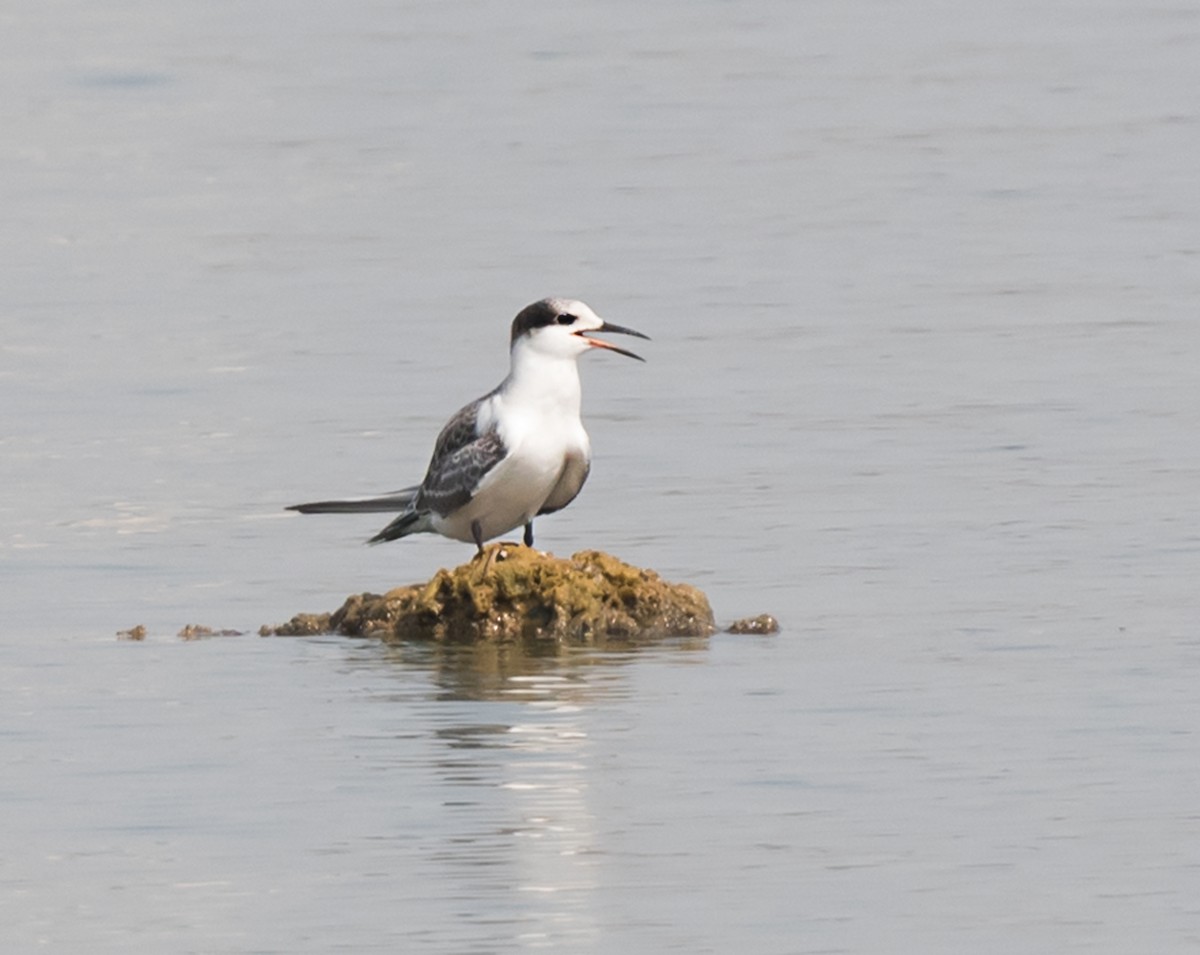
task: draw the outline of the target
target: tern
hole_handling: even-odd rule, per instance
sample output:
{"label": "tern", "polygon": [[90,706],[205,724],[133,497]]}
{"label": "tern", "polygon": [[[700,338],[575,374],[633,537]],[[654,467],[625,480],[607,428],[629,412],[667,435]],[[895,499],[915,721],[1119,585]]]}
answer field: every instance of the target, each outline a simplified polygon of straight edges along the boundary
{"label": "tern", "polygon": [[367,543],[374,544],[426,532],[474,544],[482,554],[484,542],[524,525],[524,545],[533,547],[533,518],[563,509],[578,495],[590,472],[591,446],[580,417],[581,389],[577,359],[592,349],[604,349],[642,361],[642,357],[592,335],[605,332],[648,338],[640,332],[604,321],[584,302],[550,297],[529,305],[517,314],[511,325],[510,371],[500,386],[459,410],[441,430],[422,484],[379,496],[298,504],[287,509],[307,513],[401,512]]}

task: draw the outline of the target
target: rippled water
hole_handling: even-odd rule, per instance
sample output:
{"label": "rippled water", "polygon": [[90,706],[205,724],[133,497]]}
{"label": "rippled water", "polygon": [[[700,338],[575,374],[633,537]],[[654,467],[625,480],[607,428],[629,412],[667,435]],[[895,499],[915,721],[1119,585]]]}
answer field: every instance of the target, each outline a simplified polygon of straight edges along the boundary
{"label": "rippled water", "polygon": [[1171,652],[1174,671],[1131,665],[1127,641],[897,645],[894,641],[828,635],[801,640],[729,638],[622,654],[578,652],[554,659],[518,659],[487,651],[393,648],[342,640],[215,639],[194,644],[57,644],[21,667],[5,661],[5,932],[18,947],[232,951],[396,950],[421,945],[453,952],[516,948],[726,951],[750,941],[762,951],[1040,948],[1052,943],[1067,950],[1185,947],[1194,911],[1194,645]]}
{"label": "rippled water", "polygon": [[[1200,15],[1189,5],[1055,3],[972,11],[941,3],[575,5],[387,4],[23,5],[0,14],[1,207],[0,468],[0,762],[0,946],[6,951],[587,951],[790,952],[1193,951],[1200,940],[1197,721],[1200,419],[1198,295]],[[538,544],[560,553],[595,546],[705,588],[722,620],[769,610],[784,633],[538,657],[329,639],[173,638],[187,622],[247,630],[461,562],[463,546],[430,538],[366,549],[375,518],[296,518],[282,506],[317,495],[390,489],[418,479],[444,417],[503,377],[507,323],[520,305],[548,293],[582,297],[610,319],[650,333],[644,366],[607,354],[585,360],[585,411],[597,458],[586,491],[570,509],[538,523]],[[116,630],[146,624],[144,643],[116,641]]]}

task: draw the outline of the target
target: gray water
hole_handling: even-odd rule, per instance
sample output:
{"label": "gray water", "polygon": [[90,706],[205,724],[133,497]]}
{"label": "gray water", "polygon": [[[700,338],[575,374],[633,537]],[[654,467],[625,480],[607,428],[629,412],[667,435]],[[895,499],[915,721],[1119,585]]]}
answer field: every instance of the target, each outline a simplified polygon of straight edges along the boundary
{"label": "gray water", "polygon": [[[0,253],[5,264],[0,303],[0,947],[6,952],[1064,952],[1193,952],[1200,943],[1200,759],[1197,755],[1200,533],[1200,175],[1200,10],[1188,3],[913,4],[849,3],[93,3],[15,3],[0,13]],[[470,556],[462,545],[431,538],[366,549],[378,518],[288,516],[283,505],[328,494],[386,490],[418,480],[444,417],[503,377],[508,320],[523,304],[547,294],[572,295],[651,337],[644,366],[604,353],[585,358],[585,410],[596,459],[583,496],[538,526],[538,545],[562,554],[595,546],[706,589],[720,619],[771,611],[783,633],[540,657],[323,639],[174,638],[187,622],[246,630],[429,574]],[[114,635],[139,622],[150,632],[141,644]]]}

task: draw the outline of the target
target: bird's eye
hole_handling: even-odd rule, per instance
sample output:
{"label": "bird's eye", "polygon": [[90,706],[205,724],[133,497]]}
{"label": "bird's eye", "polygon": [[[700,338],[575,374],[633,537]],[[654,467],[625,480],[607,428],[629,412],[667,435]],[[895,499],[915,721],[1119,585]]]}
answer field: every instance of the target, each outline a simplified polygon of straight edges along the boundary
{"label": "bird's eye", "polygon": [[571,324],[576,320],[576,316],[568,313],[562,313],[556,316],[557,323],[561,325],[567,325]]}

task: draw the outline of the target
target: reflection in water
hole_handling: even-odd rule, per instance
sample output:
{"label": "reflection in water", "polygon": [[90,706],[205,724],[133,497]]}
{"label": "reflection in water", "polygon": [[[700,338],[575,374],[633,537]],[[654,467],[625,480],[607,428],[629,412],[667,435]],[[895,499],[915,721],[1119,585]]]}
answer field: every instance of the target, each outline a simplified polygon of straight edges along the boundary
{"label": "reflection in water", "polygon": [[708,648],[708,637],[673,638],[651,644],[616,641],[605,647],[566,647],[550,642],[545,645],[506,644],[453,645],[421,643],[390,644],[383,653],[386,660],[431,671],[435,683],[442,691],[442,699],[477,700],[501,700],[551,698],[579,703],[605,693],[618,692],[619,678],[613,668],[622,668],[646,652],[683,652]]}
{"label": "reflection in water", "polygon": [[[585,943],[593,938],[597,929],[592,897],[595,887],[584,860],[594,843],[593,816],[587,793],[588,740],[578,721],[579,706],[555,696],[557,691],[571,688],[573,682],[549,676],[514,678],[514,697],[525,699],[520,718],[510,724],[460,725],[438,730],[447,750],[437,767],[449,789],[458,791],[458,798],[445,807],[454,818],[438,859],[457,883],[474,886],[469,895],[506,898],[510,936],[526,942]],[[496,914],[493,909],[487,919],[495,925]]]}
{"label": "reflection in water", "polygon": [[622,671],[644,653],[683,653],[707,647],[707,639],[674,640],[654,648],[605,651],[595,649],[535,651],[515,646],[455,647],[401,644],[386,649],[384,660],[429,670],[439,691],[428,713],[438,745],[431,766],[440,781],[441,819],[424,859],[440,887],[430,890],[450,895],[460,907],[452,913],[462,943],[504,937],[528,947],[578,948],[594,943],[603,927],[596,908],[598,887],[592,863],[597,854],[596,810],[589,799],[589,778],[596,764],[584,723],[589,707],[629,693]]}

